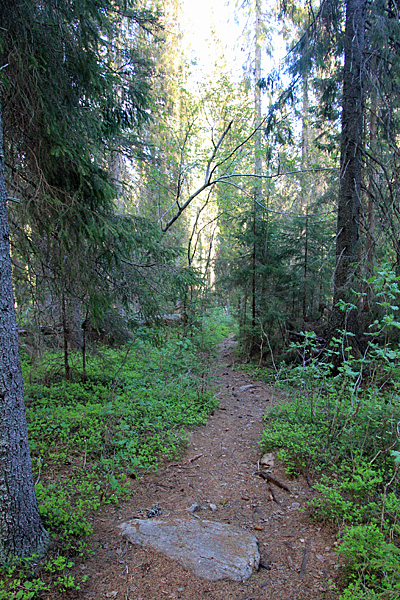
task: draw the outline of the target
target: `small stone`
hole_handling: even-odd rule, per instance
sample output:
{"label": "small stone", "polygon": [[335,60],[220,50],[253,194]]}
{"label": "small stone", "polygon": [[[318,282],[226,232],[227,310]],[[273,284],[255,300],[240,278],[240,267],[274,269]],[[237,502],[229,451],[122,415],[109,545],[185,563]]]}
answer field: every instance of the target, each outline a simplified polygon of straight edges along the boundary
{"label": "small stone", "polygon": [[158,516],[162,514],[162,510],[159,505],[160,504],[156,504],[152,509],[147,512],[147,518],[153,518]]}
{"label": "small stone", "polygon": [[197,502],[196,502],[192,504],[187,510],[192,513],[199,511],[201,508]]}
{"label": "small stone", "polygon": [[216,505],[212,503],[209,503],[209,506],[210,510],[214,512],[218,510]]}
{"label": "small stone", "polygon": [[274,465],[274,454],[272,453],[265,453],[260,460],[261,465],[266,468],[272,468]]}
{"label": "small stone", "polygon": [[291,510],[298,510],[300,507],[300,503],[296,502],[293,502],[290,507]]}
{"label": "small stone", "polygon": [[305,539],[300,539],[301,544],[302,543],[305,543]]}

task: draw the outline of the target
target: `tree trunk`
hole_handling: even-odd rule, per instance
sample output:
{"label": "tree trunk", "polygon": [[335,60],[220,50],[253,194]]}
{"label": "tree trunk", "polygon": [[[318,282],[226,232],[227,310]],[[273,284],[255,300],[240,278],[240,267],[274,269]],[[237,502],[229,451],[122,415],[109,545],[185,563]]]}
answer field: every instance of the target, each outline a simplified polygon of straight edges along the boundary
{"label": "tree trunk", "polygon": [[[309,229],[308,209],[309,177],[304,171],[301,175],[300,183],[301,187],[300,194],[301,211],[306,213],[304,239],[304,258],[303,281],[302,302],[303,322],[305,322],[307,317],[307,294],[308,264],[308,241]],[[309,100],[308,95],[308,73],[304,73],[303,78],[302,128],[301,145],[301,170],[305,171],[308,167],[309,143],[308,124]]]}
{"label": "tree trunk", "polygon": [[62,299],[62,317],[63,339],[64,361],[64,371],[66,381],[70,380],[70,371],[69,358],[68,335],[69,331],[68,326],[66,314],[66,306],[65,295],[63,292]]}
{"label": "tree trunk", "polygon": [[0,114],[0,563],[4,563],[14,557],[27,557],[36,553],[41,556],[46,552],[48,536],[41,523],[33,483],[25,413],[22,376],[18,348],[18,340],[14,301],[9,244],[9,231],[7,213],[7,196],[4,175],[3,139]]}
{"label": "tree trunk", "polygon": [[308,250],[309,222],[308,215],[306,212],[305,231],[305,236],[304,245],[305,243],[304,252],[304,258],[303,281],[303,295],[302,302],[303,322],[305,322],[307,318],[307,289],[308,267]]}
{"label": "tree trunk", "polygon": [[[329,329],[330,339],[335,336],[340,337],[342,331],[355,335],[351,336],[345,335],[340,361],[345,357],[344,348],[350,346],[357,350],[358,319],[357,300],[353,291],[358,270],[359,252],[359,231],[362,164],[363,114],[363,56],[365,44],[365,12],[366,0],[346,0],[345,59],[343,81],[341,152],[340,184],[339,191],[336,249],[336,262],[334,276],[334,289],[333,306]],[[354,308],[347,307],[344,311],[337,304],[342,301],[347,304],[353,304]]]}
{"label": "tree trunk", "polygon": [[[257,252],[259,229],[258,224],[260,217],[260,210],[259,205],[262,199],[262,180],[260,176],[262,175],[261,132],[258,132],[255,139],[254,154],[254,173],[258,176],[255,181],[254,190],[253,231],[252,281],[252,330],[250,355],[259,351],[259,343],[256,333],[256,317],[257,295]],[[261,91],[259,84],[261,77],[261,50],[262,38],[261,15],[260,0],[256,0],[255,32],[254,93],[254,128],[260,127],[261,122],[262,106]]]}
{"label": "tree trunk", "polygon": [[[373,166],[371,164],[368,173],[368,187],[367,192],[368,200],[366,210],[367,215],[366,232],[366,278],[368,279],[373,276],[374,270],[375,246],[375,178]],[[378,115],[378,97],[377,90],[373,87],[371,93],[370,115],[369,122],[369,150],[372,155],[376,146],[376,142]],[[363,308],[364,312],[369,312],[371,308],[372,296],[370,285],[365,285],[364,292],[364,303]],[[377,66],[376,63],[376,56],[374,55],[371,66],[372,74],[376,77]]]}
{"label": "tree trunk", "polygon": [[[125,205],[123,181],[124,161],[122,153],[120,149],[121,144],[117,136],[112,139],[112,146],[109,157],[109,170],[112,182],[114,184],[116,193],[115,206],[118,213],[125,213]],[[112,45],[112,51],[113,67],[118,73],[122,66],[121,50],[123,43],[122,22],[115,22],[114,27]],[[120,86],[116,85],[114,92],[114,96],[122,105],[122,91]]]}

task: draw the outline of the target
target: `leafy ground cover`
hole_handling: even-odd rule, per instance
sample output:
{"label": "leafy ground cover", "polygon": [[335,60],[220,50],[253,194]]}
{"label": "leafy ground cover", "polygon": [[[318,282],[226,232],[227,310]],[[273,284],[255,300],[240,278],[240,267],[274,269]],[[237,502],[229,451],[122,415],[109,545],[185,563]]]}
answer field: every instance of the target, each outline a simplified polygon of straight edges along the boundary
{"label": "leafy ground cover", "polygon": [[7,565],[0,581],[0,600],[24,600],[47,597],[50,590],[75,594],[82,583],[67,573],[76,560],[85,560],[86,538],[93,532],[89,515],[106,503],[117,503],[128,496],[136,478],[150,469],[156,469],[159,461],[177,455],[187,440],[187,430],[205,422],[216,401],[208,385],[208,375],[214,347],[232,330],[232,320],[222,311],[215,309],[194,326],[190,337],[183,337],[179,331],[159,334],[145,329],[139,330],[134,341],[124,348],[116,349],[101,347],[94,349],[87,361],[87,377],[84,383],[79,373],[80,356],[76,354],[72,360],[74,376],[70,382],[62,378],[62,360],[59,352],[46,351],[40,359],[33,362],[23,353],[23,368],[28,429],[39,510],[52,539],[50,553],[41,565],[34,557],[28,563]]}
{"label": "leafy ground cover", "polygon": [[[400,598],[400,477],[400,402],[399,375],[400,353],[396,333],[400,326],[396,316],[399,298],[398,279],[389,270],[383,270],[369,283],[375,287],[380,314],[369,333],[369,340],[362,357],[353,357],[338,339],[324,357],[317,351],[313,333],[304,332],[304,342],[292,345],[291,351],[298,354],[297,364],[282,365],[278,373],[274,373],[277,383],[288,391],[293,400],[276,408],[267,415],[261,445],[264,451],[278,450],[289,472],[294,476],[300,473],[317,482],[313,485],[320,493],[309,505],[309,515],[317,520],[336,524],[341,543],[338,550],[347,560],[346,587],[340,598],[344,600]],[[342,351],[347,357],[334,377],[332,365],[334,354]],[[271,378],[270,370],[263,375]]]}

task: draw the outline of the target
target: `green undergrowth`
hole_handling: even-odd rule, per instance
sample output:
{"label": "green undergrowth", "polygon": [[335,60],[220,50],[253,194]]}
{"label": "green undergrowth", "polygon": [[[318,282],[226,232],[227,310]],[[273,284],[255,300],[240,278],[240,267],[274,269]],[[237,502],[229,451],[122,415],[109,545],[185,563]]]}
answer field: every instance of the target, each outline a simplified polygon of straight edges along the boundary
{"label": "green undergrowth", "polygon": [[[352,358],[350,349],[344,349],[343,342],[346,338],[335,340],[326,354],[321,358],[312,333],[305,332],[302,344],[292,344],[291,352],[297,352],[299,359],[296,364],[281,365],[276,381],[286,392],[289,401],[281,404],[266,415],[261,445],[263,451],[277,450],[289,474],[295,476],[301,473],[315,481],[316,497],[309,503],[308,514],[315,520],[336,525],[340,542],[338,552],[346,559],[345,578],[347,585],[340,596],[341,600],[388,599],[400,598],[400,387],[399,378],[400,350],[394,334],[400,327],[400,323],[395,318],[400,295],[397,278],[387,269],[368,282],[374,287],[381,313],[369,331],[369,342],[362,357]],[[336,376],[332,376],[332,364],[337,353],[346,350],[348,358],[342,363]]]}
{"label": "green undergrowth", "polygon": [[72,377],[70,382],[63,378],[61,353],[49,350],[33,362],[22,351],[22,361],[28,429],[37,499],[44,524],[52,537],[51,551],[41,565],[34,558],[26,564],[13,564],[4,569],[0,585],[0,600],[24,600],[47,597],[49,588],[72,597],[78,594],[85,579],[71,574],[75,562],[84,560],[87,553],[87,538],[92,532],[92,522],[96,511],[105,504],[116,503],[129,497],[136,480],[148,471],[157,469],[159,462],[176,456],[187,443],[187,430],[206,422],[208,414],[217,403],[208,381],[209,369],[215,355],[215,347],[232,328],[232,322],[223,312],[215,309],[196,324],[187,338],[178,330],[162,334],[144,329],[138,330],[134,341],[120,350],[98,346],[88,355],[85,382],[80,371],[81,358],[78,353],[71,355]]}

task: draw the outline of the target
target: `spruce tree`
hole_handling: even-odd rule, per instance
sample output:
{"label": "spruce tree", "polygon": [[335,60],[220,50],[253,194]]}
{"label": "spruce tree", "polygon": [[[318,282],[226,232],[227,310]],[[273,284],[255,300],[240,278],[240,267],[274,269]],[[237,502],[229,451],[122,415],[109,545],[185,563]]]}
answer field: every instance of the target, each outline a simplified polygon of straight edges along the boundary
{"label": "spruce tree", "polygon": [[[365,0],[347,0],[344,45],[345,60],[343,78],[340,179],[336,247],[336,262],[334,276],[334,288],[333,309],[330,321],[330,336],[338,335],[338,332],[346,331],[345,346],[355,346],[354,338],[349,339],[347,333],[353,336],[358,335],[358,317],[353,290],[359,262],[359,237],[362,164],[363,124],[364,108],[364,61],[366,5]],[[343,303],[349,305],[344,308]]]}
{"label": "spruce tree", "polygon": [[3,140],[0,114],[0,563],[3,564],[15,557],[25,558],[34,554],[41,556],[46,552],[48,536],[41,522],[34,489],[32,474],[25,413],[22,376],[18,350],[18,337],[14,305],[9,244],[9,233],[7,213],[7,195],[4,174]]}

